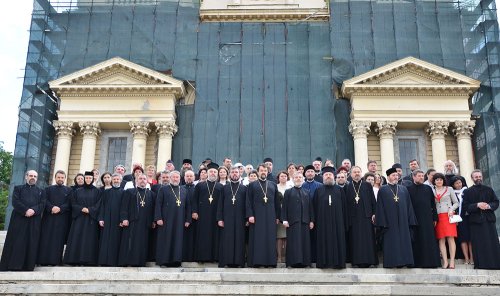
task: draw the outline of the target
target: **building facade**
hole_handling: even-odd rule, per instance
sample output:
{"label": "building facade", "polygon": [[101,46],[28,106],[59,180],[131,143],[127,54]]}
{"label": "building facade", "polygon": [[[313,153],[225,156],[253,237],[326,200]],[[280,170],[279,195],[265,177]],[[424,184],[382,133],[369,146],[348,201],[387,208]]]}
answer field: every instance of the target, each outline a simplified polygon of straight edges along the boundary
{"label": "building facade", "polygon": [[[365,159],[376,159],[384,169],[392,160],[404,163],[414,153],[426,168],[438,166],[443,159],[453,159],[465,173],[475,166],[485,170],[488,184],[500,191],[500,165],[497,153],[500,139],[500,83],[498,25],[494,1],[425,1],[374,1],[228,0],[224,1],[172,0],[119,1],[115,0],[75,0],[59,1],[35,0],[14,158],[13,185],[21,184],[26,169],[37,169],[42,184],[51,183],[53,168],[67,168],[70,178],[75,172],[93,166],[107,171],[115,160],[129,164],[136,159],[156,165],[171,157],[177,165],[184,158],[192,158],[195,164],[207,157],[219,160],[226,156],[241,162],[257,164],[265,157],[273,157],[276,168],[282,168],[290,161],[309,164],[317,155],[338,162],[349,157],[365,168]],[[392,66],[403,76],[382,87],[393,95],[379,93],[365,84],[378,80]],[[399,111],[407,112],[402,118],[397,116]],[[429,74],[415,75],[423,69]],[[389,105],[372,103],[383,100]],[[413,118],[407,113],[415,108]]]}

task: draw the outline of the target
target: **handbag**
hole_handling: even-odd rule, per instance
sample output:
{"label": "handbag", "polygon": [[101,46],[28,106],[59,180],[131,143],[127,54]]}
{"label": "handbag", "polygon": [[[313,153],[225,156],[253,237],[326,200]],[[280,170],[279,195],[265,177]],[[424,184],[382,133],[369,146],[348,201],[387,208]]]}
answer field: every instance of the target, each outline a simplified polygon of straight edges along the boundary
{"label": "handbag", "polygon": [[449,223],[458,223],[463,221],[463,220],[460,215],[452,215],[454,216],[450,216],[449,219]]}

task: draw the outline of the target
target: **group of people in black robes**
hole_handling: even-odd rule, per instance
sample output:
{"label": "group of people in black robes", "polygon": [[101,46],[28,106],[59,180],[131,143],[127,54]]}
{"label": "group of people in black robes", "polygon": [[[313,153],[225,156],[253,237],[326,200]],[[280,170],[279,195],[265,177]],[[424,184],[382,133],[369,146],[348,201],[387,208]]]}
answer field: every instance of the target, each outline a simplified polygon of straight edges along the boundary
{"label": "group of people in black robes", "polygon": [[[218,262],[220,267],[277,267],[276,228],[280,222],[286,227],[287,239],[286,265],[290,267],[308,267],[315,263],[317,268],[345,268],[347,262],[356,267],[378,266],[377,237],[382,238],[383,266],[387,268],[400,267],[432,268],[440,266],[440,254],[434,234],[434,227],[437,216],[432,188],[424,184],[424,173],[419,170],[412,171],[413,184],[398,185],[400,177],[395,168],[387,170],[387,184],[381,187],[375,199],[373,188],[361,178],[361,168],[353,165],[349,182],[343,188],[335,184],[335,168],[327,166],[322,171],[322,184],[316,186],[313,195],[305,184],[303,174],[299,172],[292,174],[293,185],[281,196],[266,164],[257,166],[258,179],[245,186],[241,181],[241,170],[237,167],[230,168],[229,181],[224,185],[217,181],[217,164],[209,163],[207,169],[207,179],[194,185],[195,174],[191,171],[184,173],[185,185],[181,185],[181,173],[174,171],[167,173],[168,182],[147,188],[147,175],[137,174],[134,178],[134,187],[126,190],[121,189],[122,175],[116,174],[111,175],[111,187],[95,188],[93,172],[85,172],[83,185],[71,188],[64,185],[66,176],[62,171],[55,172],[55,184],[42,190],[36,186],[37,172],[31,171],[26,172],[26,184],[15,187],[12,202],[14,208],[0,263],[0,270],[33,270],[36,265],[145,266],[146,262],[153,260],[158,265],[168,267],[180,266],[182,262]],[[470,215],[471,237],[476,268],[500,269],[500,246],[495,226],[495,212],[500,202],[491,187],[483,186],[481,171],[473,171],[474,186],[464,191],[463,207]]]}

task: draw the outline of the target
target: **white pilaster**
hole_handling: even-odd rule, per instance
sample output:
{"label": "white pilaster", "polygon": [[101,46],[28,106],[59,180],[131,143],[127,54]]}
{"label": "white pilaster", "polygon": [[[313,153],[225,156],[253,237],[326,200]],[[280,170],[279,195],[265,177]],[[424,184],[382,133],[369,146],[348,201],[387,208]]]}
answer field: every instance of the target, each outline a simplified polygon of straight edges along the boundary
{"label": "white pilaster", "polygon": [[155,123],[156,129],[159,139],[158,145],[157,166],[158,170],[162,170],[165,166],[166,162],[171,159],[172,145],[172,139],[178,129],[174,121],[160,121]]}
{"label": "white pilaster", "polygon": [[94,168],[95,156],[97,138],[100,134],[101,131],[99,126],[99,122],[85,121],[87,122],[80,122],[79,124],[80,130],[83,136],[82,149],[81,153],[80,168],[80,172],[90,171]]}
{"label": "white pilaster", "polygon": [[366,121],[352,120],[349,126],[349,131],[353,137],[354,143],[355,165],[361,167],[362,171],[366,170],[366,164],[368,161],[368,146],[367,137],[370,132],[370,127],[371,123],[370,121]]}
{"label": "white pilaster", "polygon": [[[55,160],[54,167],[54,173],[59,170],[64,171],[68,175],[69,162],[71,149],[72,137],[75,131],[73,128],[73,121],[53,121],[53,125],[56,132],[57,138],[57,144]],[[55,183],[53,179],[52,184]]]}
{"label": "white pilaster", "polygon": [[149,122],[135,121],[131,121],[129,124],[131,128],[131,132],[133,136],[132,160],[132,163],[138,162],[145,166],[146,143],[149,131]]}
{"label": "white pilaster", "polygon": [[458,151],[459,157],[460,170],[460,174],[465,178],[468,185],[472,186],[473,183],[470,175],[474,169],[474,161],[473,150],[472,146],[471,137],[474,131],[475,121],[469,120],[471,121],[455,121],[455,127],[453,131],[457,140]]}
{"label": "white pilaster", "polygon": [[394,150],[394,135],[396,131],[397,121],[377,121],[377,129],[380,141],[381,164],[382,168],[382,172],[384,172],[391,167],[395,163]]}
{"label": "white pilaster", "polygon": [[433,165],[434,169],[439,172],[443,172],[444,164],[447,159],[445,137],[448,132],[449,122],[447,121],[430,121],[426,130],[429,134],[431,138],[432,143]]}

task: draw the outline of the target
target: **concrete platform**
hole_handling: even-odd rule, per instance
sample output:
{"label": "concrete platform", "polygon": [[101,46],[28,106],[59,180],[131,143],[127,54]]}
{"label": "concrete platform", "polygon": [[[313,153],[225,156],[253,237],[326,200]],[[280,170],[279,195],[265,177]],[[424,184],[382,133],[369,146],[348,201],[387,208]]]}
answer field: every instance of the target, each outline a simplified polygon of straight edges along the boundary
{"label": "concrete platform", "polygon": [[[433,295],[437,296],[452,295],[483,295],[500,296],[500,271],[474,270],[472,266],[461,264],[458,260],[455,270],[443,269],[421,269],[347,268],[342,270],[320,269],[313,268],[299,269],[284,268],[284,264],[279,264],[277,268],[260,269],[250,268],[217,268],[217,264],[184,263],[180,268],[161,268],[150,263],[144,268],[96,267],[38,267],[32,272],[0,272],[0,294],[59,295]],[[0,244],[6,232],[0,232]]]}
{"label": "concrete platform", "polygon": [[0,293],[9,294],[25,294],[68,295],[72,294],[135,295],[306,295],[441,295],[500,295],[500,271],[489,271],[464,268],[452,270],[430,269],[390,269],[376,268],[360,269],[348,268],[343,270],[297,269],[282,268],[266,269],[243,268],[239,269],[195,266],[191,267],[171,268],[150,267],[138,268],[82,267],[39,267],[33,272],[0,272]]}

